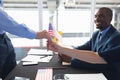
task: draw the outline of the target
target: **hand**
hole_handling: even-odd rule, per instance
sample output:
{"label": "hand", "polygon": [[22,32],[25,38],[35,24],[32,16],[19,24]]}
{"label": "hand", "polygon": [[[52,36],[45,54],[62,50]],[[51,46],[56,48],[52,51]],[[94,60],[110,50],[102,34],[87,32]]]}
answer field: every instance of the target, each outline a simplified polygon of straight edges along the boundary
{"label": "hand", "polygon": [[47,44],[47,49],[50,50],[57,52],[58,52],[59,49],[57,48],[60,46],[55,43],[56,42],[50,41],[48,39]]}
{"label": "hand", "polygon": [[69,62],[67,63],[71,62],[71,57],[68,56],[60,53],[59,52],[58,57],[59,62]]}
{"label": "hand", "polygon": [[45,30],[42,31],[38,32],[37,33],[36,39],[41,39],[45,38],[49,40],[50,43],[52,41],[51,37],[47,31]]}
{"label": "hand", "polygon": [[57,52],[58,52],[58,58],[60,62],[64,61],[65,62],[71,62],[71,57],[68,56],[61,53],[62,49],[62,46],[59,45],[52,41],[52,42],[47,41],[47,49],[50,50]]}
{"label": "hand", "polygon": [[50,50],[57,52],[58,52],[58,60],[61,62],[71,62],[71,57],[68,56],[61,53],[60,53],[62,49],[62,47],[54,42],[51,42],[47,41],[47,49]]}

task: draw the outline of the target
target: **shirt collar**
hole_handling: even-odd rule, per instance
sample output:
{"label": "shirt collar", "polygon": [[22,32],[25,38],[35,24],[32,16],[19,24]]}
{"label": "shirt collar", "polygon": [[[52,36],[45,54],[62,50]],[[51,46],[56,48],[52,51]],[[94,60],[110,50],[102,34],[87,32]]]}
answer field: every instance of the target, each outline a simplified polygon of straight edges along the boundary
{"label": "shirt collar", "polygon": [[102,37],[107,33],[111,26],[111,25],[104,30],[99,32],[100,34],[101,32]]}

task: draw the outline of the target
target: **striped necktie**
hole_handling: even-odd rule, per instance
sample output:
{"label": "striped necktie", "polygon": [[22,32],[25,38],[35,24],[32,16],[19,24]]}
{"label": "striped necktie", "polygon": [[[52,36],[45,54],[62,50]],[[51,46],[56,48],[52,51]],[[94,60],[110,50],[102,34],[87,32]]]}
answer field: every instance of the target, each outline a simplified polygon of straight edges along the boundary
{"label": "striped necktie", "polygon": [[101,39],[101,35],[103,34],[99,33],[97,37],[96,44],[96,51],[98,52]]}
{"label": "striped necktie", "polygon": [[102,33],[99,33],[98,36],[98,42],[100,42],[101,41]]}

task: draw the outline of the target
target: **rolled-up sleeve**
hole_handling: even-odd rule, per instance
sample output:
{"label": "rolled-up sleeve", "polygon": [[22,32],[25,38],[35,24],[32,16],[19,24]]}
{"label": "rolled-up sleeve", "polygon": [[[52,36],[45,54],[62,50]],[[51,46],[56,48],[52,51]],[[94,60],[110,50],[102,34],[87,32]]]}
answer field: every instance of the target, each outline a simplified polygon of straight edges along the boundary
{"label": "rolled-up sleeve", "polygon": [[103,58],[109,63],[120,62],[120,45],[118,46],[117,46],[109,50],[101,52],[101,53],[98,54]]}

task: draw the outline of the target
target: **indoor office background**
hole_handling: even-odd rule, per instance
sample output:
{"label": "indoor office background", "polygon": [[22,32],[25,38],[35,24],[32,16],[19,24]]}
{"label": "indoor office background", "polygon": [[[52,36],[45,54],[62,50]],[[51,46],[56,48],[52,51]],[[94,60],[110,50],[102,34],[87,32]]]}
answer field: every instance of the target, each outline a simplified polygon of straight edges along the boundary
{"label": "indoor office background", "polygon": [[[110,7],[113,11],[113,18],[112,23],[119,31],[120,27],[120,0],[3,0],[3,4],[2,5],[3,9],[17,21],[20,23],[24,23],[26,25],[30,28],[36,31],[44,30],[44,29],[48,30],[49,23],[52,23],[53,27],[58,31],[62,31],[62,43],[67,46],[74,46],[81,45],[85,42],[90,38],[92,33],[96,30],[94,23],[94,16],[96,11],[101,7]],[[18,60],[22,59],[26,54],[29,48],[36,47],[45,48],[46,46],[46,41],[45,39],[39,40],[31,40],[12,35],[8,33],[8,34],[11,39],[16,51],[17,59]]]}

